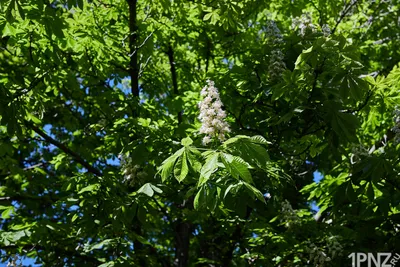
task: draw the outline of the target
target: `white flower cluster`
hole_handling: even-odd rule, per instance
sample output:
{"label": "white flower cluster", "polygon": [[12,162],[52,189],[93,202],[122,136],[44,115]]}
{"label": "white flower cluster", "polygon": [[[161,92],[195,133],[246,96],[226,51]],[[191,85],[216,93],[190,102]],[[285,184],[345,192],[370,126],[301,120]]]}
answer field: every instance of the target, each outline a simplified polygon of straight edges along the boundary
{"label": "white flower cluster", "polygon": [[298,28],[300,32],[300,35],[304,37],[306,34],[315,32],[317,28],[313,23],[312,25],[312,18],[310,13],[306,13],[301,16],[302,17],[297,17],[292,19],[292,27],[293,29]]}
{"label": "white flower cluster", "polygon": [[315,266],[325,266],[327,261],[328,262],[331,261],[331,258],[327,256],[327,254],[322,250],[315,245],[315,244],[308,241],[306,244],[307,244],[306,252],[308,252],[310,256],[310,258],[308,264],[312,264]]}
{"label": "white flower cluster", "polygon": [[335,258],[337,256],[341,256],[343,253],[343,247],[339,242],[339,240],[337,236],[333,236],[329,238],[327,244],[328,251],[331,256],[331,258]]}
{"label": "white flower cluster", "polygon": [[350,160],[351,164],[354,164],[360,160],[361,158],[369,155],[369,152],[367,148],[361,144],[357,145],[354,145],[352,146]]}
{"label": "white flower cluster", "polygon": [[134,163],[131,157],[123,156],[121,156],[121,162],[122,172],[124,176],[124,178],[123,182],[126,183],[133,185],[136,184],[140,184],[138,185],[144,184],[146,179],[148,175],[147,174],[140,165]]}
{"label": "white flower cluster", "polygon": [[220,99],[219,93],[213,81],[207,80],[207,85],[202,89],[201,94],[203,98],[199,105],[200,110],[200,114],[199,118],[202,123],[200,130],[200,134],[207,134],[203,139],[203,144],[206,145],[212,141],[213,137],[217,137],[221,142],[225,140],[225,133],[230,132],[229,124],[225,121],[226,115],[225,111],[222,108],[223,104]]}
{"label": "white flower cluster", "polygon": [[265,31],[267,35],[272,41],[273,43],[278,44],[283,42],[283,37],[280,30],[275,22],[276,21],[271,20],[267,22],[267,26],[265,27]]}
{"label": "white flower cluster", "polygon": [[394,109],[394,114],[393,121],[395,122],[395,126],[392,129],[392,130],[395,134],[395,142],[396,144],[400,143],[400,110],[397,106],[395,110]]}
{"label": "white flower cluster", "polygon": [[283,60],[284,60],[284,55],[280,49],[276,49],[271,52],[270,61],[270,63],[268,67],[268,73],[271,81],[273,81],[281,77],[283,72],[286,68],[286,66]]}
{"label": "white flower cluster", "polygon": [[322,33],[323,33],[325,37],[327,37],[331,34],[331,30],[329,26],[330,25],[324,24],[321,29],[322,29]]}
{"label": "white flower cluster", "polygon": [[283,43],[283,37],[280,30],[279,29],[276,24],[275,21],[272,20],[268,22],[265,30],[269,38],[272,42],[272,45],[276,45],[274,49],[271,52],[269,64],[268,69],[268,73],[271,81],[274,81],[280,78],[283,72],[286,68],[286,66],[283,60],[284,60],[284,55],[281,50],[278,46],[279,44]]}
{"label": "white flower cluster", "polygon": [[299,224],[300,222],[295,210],[294,211],[288,200],[284,200],[286,201],[283,201],[281,209],[282,215],[281,222],[285,222],[287,227],[291,227],[293,225]]}

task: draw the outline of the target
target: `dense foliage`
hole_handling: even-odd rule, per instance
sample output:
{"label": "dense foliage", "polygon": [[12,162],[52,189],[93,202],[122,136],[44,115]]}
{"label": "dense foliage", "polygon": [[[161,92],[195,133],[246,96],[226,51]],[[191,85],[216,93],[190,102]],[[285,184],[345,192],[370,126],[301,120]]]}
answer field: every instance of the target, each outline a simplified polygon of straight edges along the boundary
{"label": "dense foliage", "polygon": [[[0,0],[0,238],[1,260],[16,266],[19,258],[27,256],[47,266],[351,266],[349,254],[355,252],[400,252],[400,163],[400,113],[398,109],[400,84],[400,3],[396,0],[309,0],[234,1],[212,0],[176,1],[96,0]],[[321,182],[312,180],[317,171],[323,175]]]}

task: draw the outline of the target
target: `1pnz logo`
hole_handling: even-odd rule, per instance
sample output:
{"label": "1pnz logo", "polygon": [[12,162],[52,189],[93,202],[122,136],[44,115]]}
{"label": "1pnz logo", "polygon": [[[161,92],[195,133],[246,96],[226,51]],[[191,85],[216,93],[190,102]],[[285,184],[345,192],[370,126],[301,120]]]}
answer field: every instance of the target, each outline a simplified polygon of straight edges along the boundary
{"label": "1pnz logo", "polygon": [[400,254],[396,253],[397,254],[387,253],[366,253],[358,252],[356,253],[351,253],[348,257],[352,259],[352,266],[355,267],[392,267],[396,266],[396,264],[400,259]]}

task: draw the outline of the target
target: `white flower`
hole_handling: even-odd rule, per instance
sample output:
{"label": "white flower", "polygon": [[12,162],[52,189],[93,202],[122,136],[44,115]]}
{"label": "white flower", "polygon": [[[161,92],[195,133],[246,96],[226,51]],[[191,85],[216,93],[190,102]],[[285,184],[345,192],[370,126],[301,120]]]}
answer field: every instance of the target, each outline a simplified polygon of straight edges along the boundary
{"label": "white flower", "polygon": [[226,115],[225,111],[221,110],[218,111],[216,116],[218,117],[216,118],[223,119],[227,116]]}
{"label": "white flower", "polygon": [[271,51],[270,62],[270,63],[268,67],[268,73],[271,81],[273,81],[281,77],[286,68],[286,66],[283,60],[284,60],[284,56],[282,52],[278,49]]}
{"label": "white flower", "polygon": [[210,136],[205,136],[202,141],[204,145],[206,145],[211,142],[211,140]]}
{"label": "white flower", "polygon": [[205,97],[203,100],[203,104],[206,105],[211,103],[212,102],[212,98],[209,96]]}
{"label": "white flower", "polygon": [[331,34],[331,30],[329,26],[330,25],[324,24],[322,27],[322,31],[325,37],[329,36]]}
{"label": "white flower", "polygon": [[223,104],[220,98],[218,90],[215,86],[213,81],[207,80],[207,85],[202,89],[201,94],[204,98],[199,105],[200,112],[199,119],[203,122],[199,132],[206,135],[203,139],[203,144],[206,145],[212,141],[212,138],[217,137],[221,142],[225,140],[225,133],[230,132],[229,125],[224,120],[226,116],[225,112],[222,108]]}
{"label": "white flower", "polygon": [[269,37],[272,41],[272,42],[276,44],[281,43],[283,42],[283,38],[280,30],[277,26],[275,22],[276,21],[271,20],[269,21],[268,21],[266,26],[265,29],[266,34],[267,32],[268,39]]}
{"label": "white flower", "polygon": [[216,110],[211,109],[207,110],[206,114],[210,116],[214,116],[215,115],[215,111]]}
{"label": "white flower", "polygon": [[225,135],[222,133],[221,132],[218,136],[218,138],[222,143],[225,139]]}
{"label": "white flower", "polygon": [[395,144],[399,144],[400,142],[400,111],[399,107],[396,107],[393,113],[394,113],[393,122],[394,120],[395,125],[396,126],[392,127],[392,130],[395,134],[395,141],[394,139]]}
{"label": "white flower", "polygon": [[313,23],[312,25],[312,19],[311,14],[307,13],[301,15],[301,17],[297,17],[293,19],[292,20],[292,28],[298,28],[300,32],[300,35],[304,37],[307,33],[312,33],[316,31],[316,27]]}
{"label": "white flower", "polygon": [[220,109],[223,105],[221,101],[219,100],[218,100],[216,101],[212,104],[212,107],[215,109]]}

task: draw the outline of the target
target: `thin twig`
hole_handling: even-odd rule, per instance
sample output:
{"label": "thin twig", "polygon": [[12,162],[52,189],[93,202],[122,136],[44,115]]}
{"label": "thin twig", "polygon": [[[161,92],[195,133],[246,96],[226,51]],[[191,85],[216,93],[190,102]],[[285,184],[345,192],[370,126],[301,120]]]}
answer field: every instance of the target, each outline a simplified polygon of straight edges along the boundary
{"label": "thin twig", "polygon": [[351,0],[349,4],[345,6],[341,13],[341,15],[333,29],[331,33],[333,35],[335,32],[337,28],[347,14],[351,9],[351,8],[357,4],[358,0]]}
{"label": "thin twig", "polygon": [[26,125],[35,132],[42,137],[48,142],[59,148],[67,154],[73,157],[77,162],[83,166],[90,172],[96,175],[97,176],[102,176],[102,173],[84,160],[82,157],[63,144],[56,140],[51,137],[44,132],[36,126],[30,122],[26,122]]}

